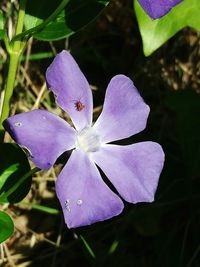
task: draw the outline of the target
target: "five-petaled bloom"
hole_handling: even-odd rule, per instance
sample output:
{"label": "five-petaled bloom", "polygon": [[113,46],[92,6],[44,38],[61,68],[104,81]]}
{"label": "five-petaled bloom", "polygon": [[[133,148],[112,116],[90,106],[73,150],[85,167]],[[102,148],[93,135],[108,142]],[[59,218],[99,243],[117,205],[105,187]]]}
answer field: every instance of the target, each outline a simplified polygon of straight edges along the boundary
{"label": "five-petaled bloom", "polygon": [[167,14],[173,7],[177,5],[184,0],[138,0],[138,1],[147,14],[153,19],[156,19],[161,17]]}
{"label": "five-petaled bloom", "polygon": [[73,149],[71,156],[59,175],[56,184],[56,192],[63,210],[65,221],[69,228],[73,228],[90,224],[110,218],[121,213],[124,207],[123,203],[120,197],[110,189],[102,179],[97,166],[101,169],[112,183],[123,199],[132,203],[153,201],[164,160],[164,154],[160,144],[148,141],[125,146],[110,144],[111,142],[129,137],[143,130],[146,126],[149,108],[145,103],[130,79],[123,75],[116,75],[110,82],[106,91],[105,100],[102,112],[96,122],[92,125],[92,115],[93,107],[92,92],[86,79],[73,58],[67,51],[62,51],[55,58],[47,70],[46,75],[47,82],[54,94],[57,102],[70,116],[75,128],[71,127],[67,122],[55,115],[45,110],[37,110],[15,115],[7,119],[3,125],[17,143],[29,151],[31,160],[41,169],[49,169],[63,152]]}

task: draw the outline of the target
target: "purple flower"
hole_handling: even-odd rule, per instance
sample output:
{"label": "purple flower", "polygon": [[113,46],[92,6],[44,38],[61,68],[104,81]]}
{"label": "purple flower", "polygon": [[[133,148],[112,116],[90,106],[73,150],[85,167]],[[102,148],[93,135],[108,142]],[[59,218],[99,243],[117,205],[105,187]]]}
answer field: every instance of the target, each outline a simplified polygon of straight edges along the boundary
{"label": "purple flower", "polygon": [[161,17],[168,13],[172,8],[184,0],[138,0],[138,1],[147,14],[153,19],[156,19]]}
{"label": "purple flower", "polygon": [[87,225],[113,217],[121,213],[124,207],[123,203],[119,196],[106,185],[102,179],[97,166],[101,169],[112,183],[123,199],[132,203],[153,201],[158,182],[159,176],[163,167],[164,155],[161,145],[150,141],[124,146],[108,143],[129,137],[143,130],[146,126],[147,119],[150,109],[145,103],[130,79],[123,75],[116,75],[110,82],[107,89],[103,109],[97,121],[92,125],[92,112],[93,108],[92,93],[88,83],[72,56],[66,51],[62,51],[54,60],[47,70],[46,75],[47,82],[55,96],[57,102],[70,116],[75,128],[71,127],[67,122],[55,115],[45,110],[36,110],[12,116],[5,121],[5,127],[15,141],[29,152],[31,160],[41,169],[49,169],[63,152],[73,149],[72,153],[67,163],[62,170],[56,182],[56,192],[63,211],[66,224],[71,228]]}

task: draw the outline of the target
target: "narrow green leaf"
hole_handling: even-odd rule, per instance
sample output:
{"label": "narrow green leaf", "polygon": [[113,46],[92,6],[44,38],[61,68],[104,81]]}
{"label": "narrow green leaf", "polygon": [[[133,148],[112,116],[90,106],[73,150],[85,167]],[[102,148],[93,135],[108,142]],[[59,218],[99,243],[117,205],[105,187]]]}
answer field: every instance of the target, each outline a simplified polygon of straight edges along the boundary
{"label": "narrow green leaf", "polygon": [[[28,61],[37,60],[45,59],[47,58],[51,58],[55,56],[53,52],[43,52],[39,53],[35,53],[34,55],[34,53],[30,55],[28,59],[30,60]],[[21,63],[22,62],[26,60],[26,56],[24,56],[22,55],[20,59]],[[0,64],[3,64],[7,61],[2,59],[0,59]]]}
{"label": "narrow green leaf", "polygon": [[168,14],[161,18],[156,20],[152,20],[144,11],[139,4],[137,0],[134,0],[135,11],[139,26],[140,32],[142,37],[144,54],[147,56],[151,55],[152,53],[160,47],[169,39],[182,29],[187,26],[191,27],[200,32],[200,0],[185,0],[171,10]]}
{"label": "narrow green leaf", "polygon": [[91,256],[92,258],[96,258],[96,257],[92,249],[88,243],[82,235],[80,235],[80,238],[85,246],[88,252]]}
{"label": "narrow green leaf", "polygon": [[4,242],[7,239],[11,236],[14,230],[14,225],[12,220],[8,214],[2,211],[0,211],[0,243]]}
{"label": "narrow green leaf", "polygon": [[60,214],[60,211],[54,208],[49,207],[42,205],[41,205],[34,203],[27,203],[22,201],[22,202],[19,203],[21,204],[17,204],[20,208],[20,206],[23,207],[23,206],[33,209],[46,213],[54,215],[56,215]]}
{"label": "narrow green leaf", "polygon": [[116,250],[119,244],[119,241],[115,240],[111,245],[109,250],[108,253],[109,254],[113,254]]}

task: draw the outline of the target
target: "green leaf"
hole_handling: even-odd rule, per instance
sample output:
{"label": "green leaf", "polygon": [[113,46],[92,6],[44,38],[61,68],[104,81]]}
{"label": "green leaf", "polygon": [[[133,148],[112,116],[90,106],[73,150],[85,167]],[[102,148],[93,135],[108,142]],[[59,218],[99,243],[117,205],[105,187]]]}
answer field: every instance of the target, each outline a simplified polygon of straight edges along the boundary
{"label": "green leaf", "polygon": [[34,2],[32,1],[28,1],[26,7],[26,13],[24,21],[26,31],[20,34],[13,39],[23,36],[36,32],[40,31],[45,28],[46,25],[50,22],[55,19],[65,6],[67,4],[69,0],[60,0],[50,1],[50,2],[46,0],[35,0]]}
{"label": "green leaf", "polygon": [[6,181],[9,177],[11,175],[17,171],[19,166],[19,164],[17,163],[12,165],[10,165],[7,169],[6,168],[0,176],[0,189],[1,189]]}
{"label": "green leaf", "polygon": [[25,154],[19,147],[13,144],[7,143],[0,143],[0,163],[1,161],[0,168],[0,202],[3,203],[9,202],[10,203],[15,203],[20,201],[26,196],[30,189],[32,179],[30,177],[12,193],[6,197],[4,198],[3,194],[7,192],[18,180],[19,179],[28,172],[29,172],[30,168],[29,163]]}
{"label": "green leaf", "polygon": [[35,34],[33,36],[38,39],[46,41],[55,40],[57,40],[68,37],[86,25],[96,17],[102,10],[108,2],[109,1],[89,0],[71,0],[64,9],[55,20],[48,24],[42,31]]}
{"label": "green leaf", "polygon": [[134,3],[136,15],[138,21],[140,32],[142,37],[144,54],[147,56],[151,55],[151,54],[165,43],[169,39],[182,29],[187,26],[191,27],[200,32],[200,0],[185,0],[181,3],[172,9],[168,14],[161,18],[156,20],[152,20],[144,11],[139,4],[137,0]]}
{"label": "green leaf", "polygon": [[5,30],[4,26],[5,22],[5,19],[3,15],[3,13],[0,9],[0,39],[3,39],[5,34]]}
{"label": "green leaf", "polygon": [[0,211],[0,243],[1,243],[7,239],[11,236],[14,230],[14,225],[12,220],[9,215],[2,211]]}
{"label": "green leaf", "polygon": [[27,35],[31,35],[40,40],[49,41],[57,40],[65,38],[71,35],[86,25],[96,17],[108,3],[108,0],[63,0],[65,1],[57,0],[52,1],[46,0],[35,0],[33,1],[28,1],[27,4],[26,13],[24,22],[25,26],[25,31],[22,33],[14,37],[12,41],[23,37]]}

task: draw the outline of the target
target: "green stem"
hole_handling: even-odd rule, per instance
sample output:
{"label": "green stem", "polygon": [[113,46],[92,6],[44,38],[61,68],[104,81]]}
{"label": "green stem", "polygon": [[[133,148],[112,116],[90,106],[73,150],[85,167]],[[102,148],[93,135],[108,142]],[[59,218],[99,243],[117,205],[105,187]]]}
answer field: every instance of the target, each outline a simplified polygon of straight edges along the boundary
{"label": "green stem", "polygon": [[17,24],[16,29],[15,35],[17,35],[21,33],[23,29],[23,28],[25,13],[26,1],[28,0],[20,0],[19,7],[19,12]]}
{"label": "green stem", "polygon": [[[9,48],[8,53],[10,54],[10,58],[8,74],[4,97],[3,102],[1,115],[0,120],[0,130],[4,129],[2,124],[5,119],[9,116],[9,105],[11,97],[12,96],[15,82],[17,69],[19,61],[19,59],[24,47],[24,41],[20,40],[16,40],[11,47],[8,43],[6,47],[8,47]],[[16,29],[16,33],[15,34],[17,35],[21,33],[23,29],[23,27],[25,12],[26,0],[20,0],[20,5],[18,17]]]}
{"label": "green stem", "polygon": [[4,98],[3,101],[1,117],[0,122],[0,131],[2,128],[2,130],[4,129],[2,124],[4,120],[8,117],[9,113],[9,107],[10,99],[13,93],[13,91],[15,80],[17,69],[19,57],[18,54],[11,54],[10,59],[8,73],[7,81]]}
{"label": "green stem", "polygon": [[[11,51],[8,37],[6,33],[5,32],[3,39],[7,52],[10,54]],[[5,59],[5,61],[6,61],[6,60]]]}
{"label": "green stem", "polygon": [[36,167],[32,169],[19,179],[9,190],[4,193],[1,194],[0,199],[0,203],[2,199],[2,203],[4,199],[5,199],[15,191],[16,191],[16,190],[24,181],[37,172],[41,170],[40,169]]}

